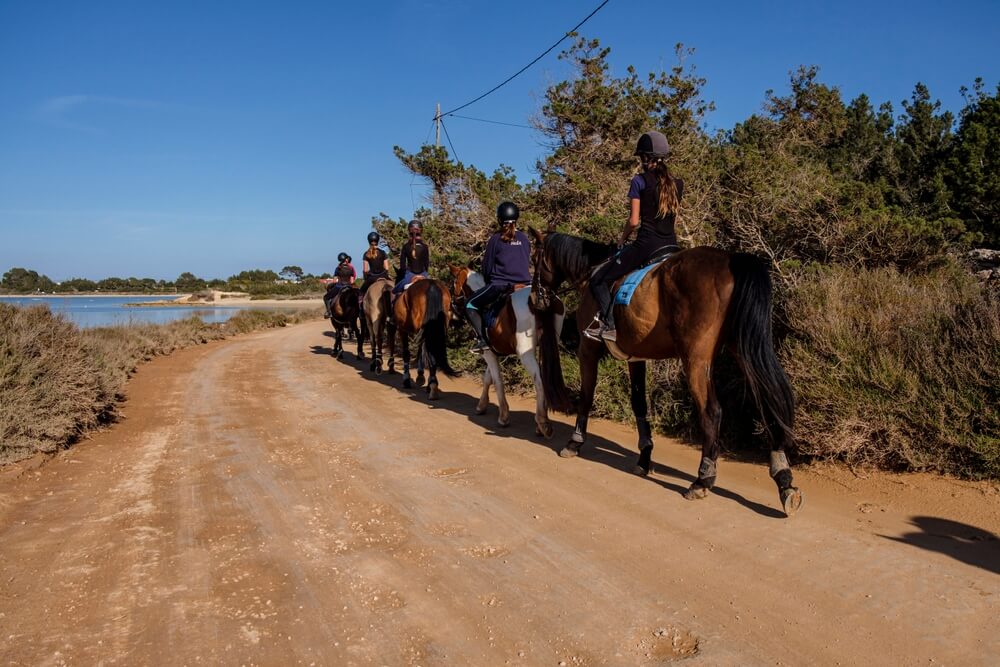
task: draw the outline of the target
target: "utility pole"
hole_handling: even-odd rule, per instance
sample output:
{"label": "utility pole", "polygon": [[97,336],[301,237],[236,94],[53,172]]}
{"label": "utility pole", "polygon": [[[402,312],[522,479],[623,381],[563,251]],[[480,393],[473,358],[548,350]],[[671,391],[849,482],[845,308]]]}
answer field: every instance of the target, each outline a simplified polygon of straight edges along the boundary
{"label": "utility pole", "polygon": [[435,122],[436,130],[435,134],[436,136],[436,147],[440,147],[440,141],[441,119],[440,103],[437,103],[436,108]]}

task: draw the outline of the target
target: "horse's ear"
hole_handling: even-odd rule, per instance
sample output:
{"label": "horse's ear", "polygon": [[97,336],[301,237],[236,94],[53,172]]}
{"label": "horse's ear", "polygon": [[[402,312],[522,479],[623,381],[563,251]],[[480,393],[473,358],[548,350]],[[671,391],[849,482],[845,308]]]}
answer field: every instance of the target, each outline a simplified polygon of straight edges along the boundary
{"label": "horse's ear", "polygon": [[536,242],[540,244],[544,242],[544,235],[533,227],[529,227],[529,229],[534,238],[535,238]]}

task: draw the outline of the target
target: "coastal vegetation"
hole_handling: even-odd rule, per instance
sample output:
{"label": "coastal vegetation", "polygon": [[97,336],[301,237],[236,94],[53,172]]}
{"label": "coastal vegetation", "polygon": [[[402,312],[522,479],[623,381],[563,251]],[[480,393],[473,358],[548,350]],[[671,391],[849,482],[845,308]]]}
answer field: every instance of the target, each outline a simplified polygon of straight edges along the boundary
{"label": "coastal vegetation", "polygon": [[194,317],[162,325],[131,325],[89,329],[81,329],[44,306],[23,308],[0,302],[0,465],[39,453],[52,452],[71,444],[88,431],[115,420],[125,382],[141,362],[178,349],[256,330],[276,327],[320,316],[320,309],[292,314],[257,310],[241,311],[223,324],[208,324]]}
{"label": "coastal vegetation", "polygon": [[127,277],[129,278],[111,277],[95,281],[83,278],[72,278],[57,282],[35,271],[21,267],[14,267],[5,272],[0,280],[0,294],[33,294],[38,293],[71,295],[84,293],[167,294],[193,293],[211,290],[249,293],[252,297],[321,295],[325,287],[319,280],[331,277],[326,273],[316,276],[305,273],[299,266],[286,266],[279,272],[259,269],[245,270],[226,279],[202,279],[190,272],[181,273],[176,280],[171,281],[160,279]]}
{"label": "coastal vegetation", "polygon": [[[547,149],[536,165],[537,179],[525,184],[504,164],[489,173],[456,160],[445,147],[422,145],[415,153],[396,146],[399,162],[430,185],[430,206],[420,211],[438,275],[447,277],[447,262],[476,261],[495,224],[493,210],[503,198],[519,203],[523,223],[613,242],[626,216],[626,187],[635,170],[634,141],[645,129],[661,129],[672,143],[671,171],[686,182],[677,232],[684,246],[706,244],[755,253],[771,261],[776,294],[775,319],[779,352],[797,395],[797,454],[905,470],[936,470],[969,477],[1000,477],[1000,297],[996,269],[977,278],[967,257],[971,247],[1000,248],[1000,88],[991,92],[978,78],[962,91],[966,103],[955,119],[920,82],[898,108],[862,94],[848,101],[811,66],[791,71],[787,91],[764,93],[761,111],[727,130],[709,132],[705,120],[714,105],[701,94],[706,82],[691,64],[695,52],[678,45],[674,67],[644,74],[632,67],[615,76],[608,60],[610,50],[595,40],[580,38],[560,56],[574,66],[573,76],[548,87],[533,123]],[[648,375],[652,418],[660,432],[692,436],[690,401],[675,362],[655,362]],[[730,386],[724,421],[727,448],[760,448],[759,432],[727,358],[716,366],[717,380]],[[602,365],[595,414],[630,420],[626,366],[608,361]],[[372,224],[385,237],[399,244],[405,236],[405,220],[379,214]],[[576,372],[570,348],[563,363],[568,383]],[[509,364],[510,382],[518,381],[517,364]]]}

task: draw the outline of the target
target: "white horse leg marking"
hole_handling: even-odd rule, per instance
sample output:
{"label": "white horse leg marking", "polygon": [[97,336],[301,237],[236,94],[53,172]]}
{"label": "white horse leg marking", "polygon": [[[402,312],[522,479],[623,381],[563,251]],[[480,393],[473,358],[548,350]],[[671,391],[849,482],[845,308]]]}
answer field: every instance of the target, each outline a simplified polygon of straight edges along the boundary
{"label": "white horse leg marking", "polygon": [[499,362],[496,356],[490,349],[482,353],[487,365],[487,372],[492,376],[492,380],[495,385],[498,408],[499,408],[498,424],[501,426],[509,426],[509,406],[506,398],[499,366]]}

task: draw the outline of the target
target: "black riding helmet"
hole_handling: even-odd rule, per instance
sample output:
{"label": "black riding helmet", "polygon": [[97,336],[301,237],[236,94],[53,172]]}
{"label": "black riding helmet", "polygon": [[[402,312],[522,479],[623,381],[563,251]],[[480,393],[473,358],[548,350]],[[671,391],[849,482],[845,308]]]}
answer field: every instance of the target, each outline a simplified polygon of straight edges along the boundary
{"label": "black riding helmet", "polygon": [[666,137],[661,133],[657,131],[652,131],[642,134],[637,143],[637,146],[634,155],[649,156],[656,158],[664,158],[668,157],[670,149]]}
{"label": "black riding helmet", "polygon": [[373,231],[368,234],[367,239],[370,244],[375,243],[377,244],[380,240],[380,235],[376,232]]}
{"label": "black riding helmet", "polygon": [[339,263],[343,263],[346,261],[344,260],[349,260],[349,256],[344,252],[342,252],[338,254],[337,259]]}
{"label": "black riding helmet", "polygon": [[505,201],[500,203],[497,209],[497,219],[501,224],[505,224],[509,222],[516,222],[519,217],[519,209],[515,203],[509,201]]}
{"label": "black riding helmet", "polygon": [[408,223],[407,227],[409,231],[417,230],[422,232],[423,224],[418,220],[414,219]]}

